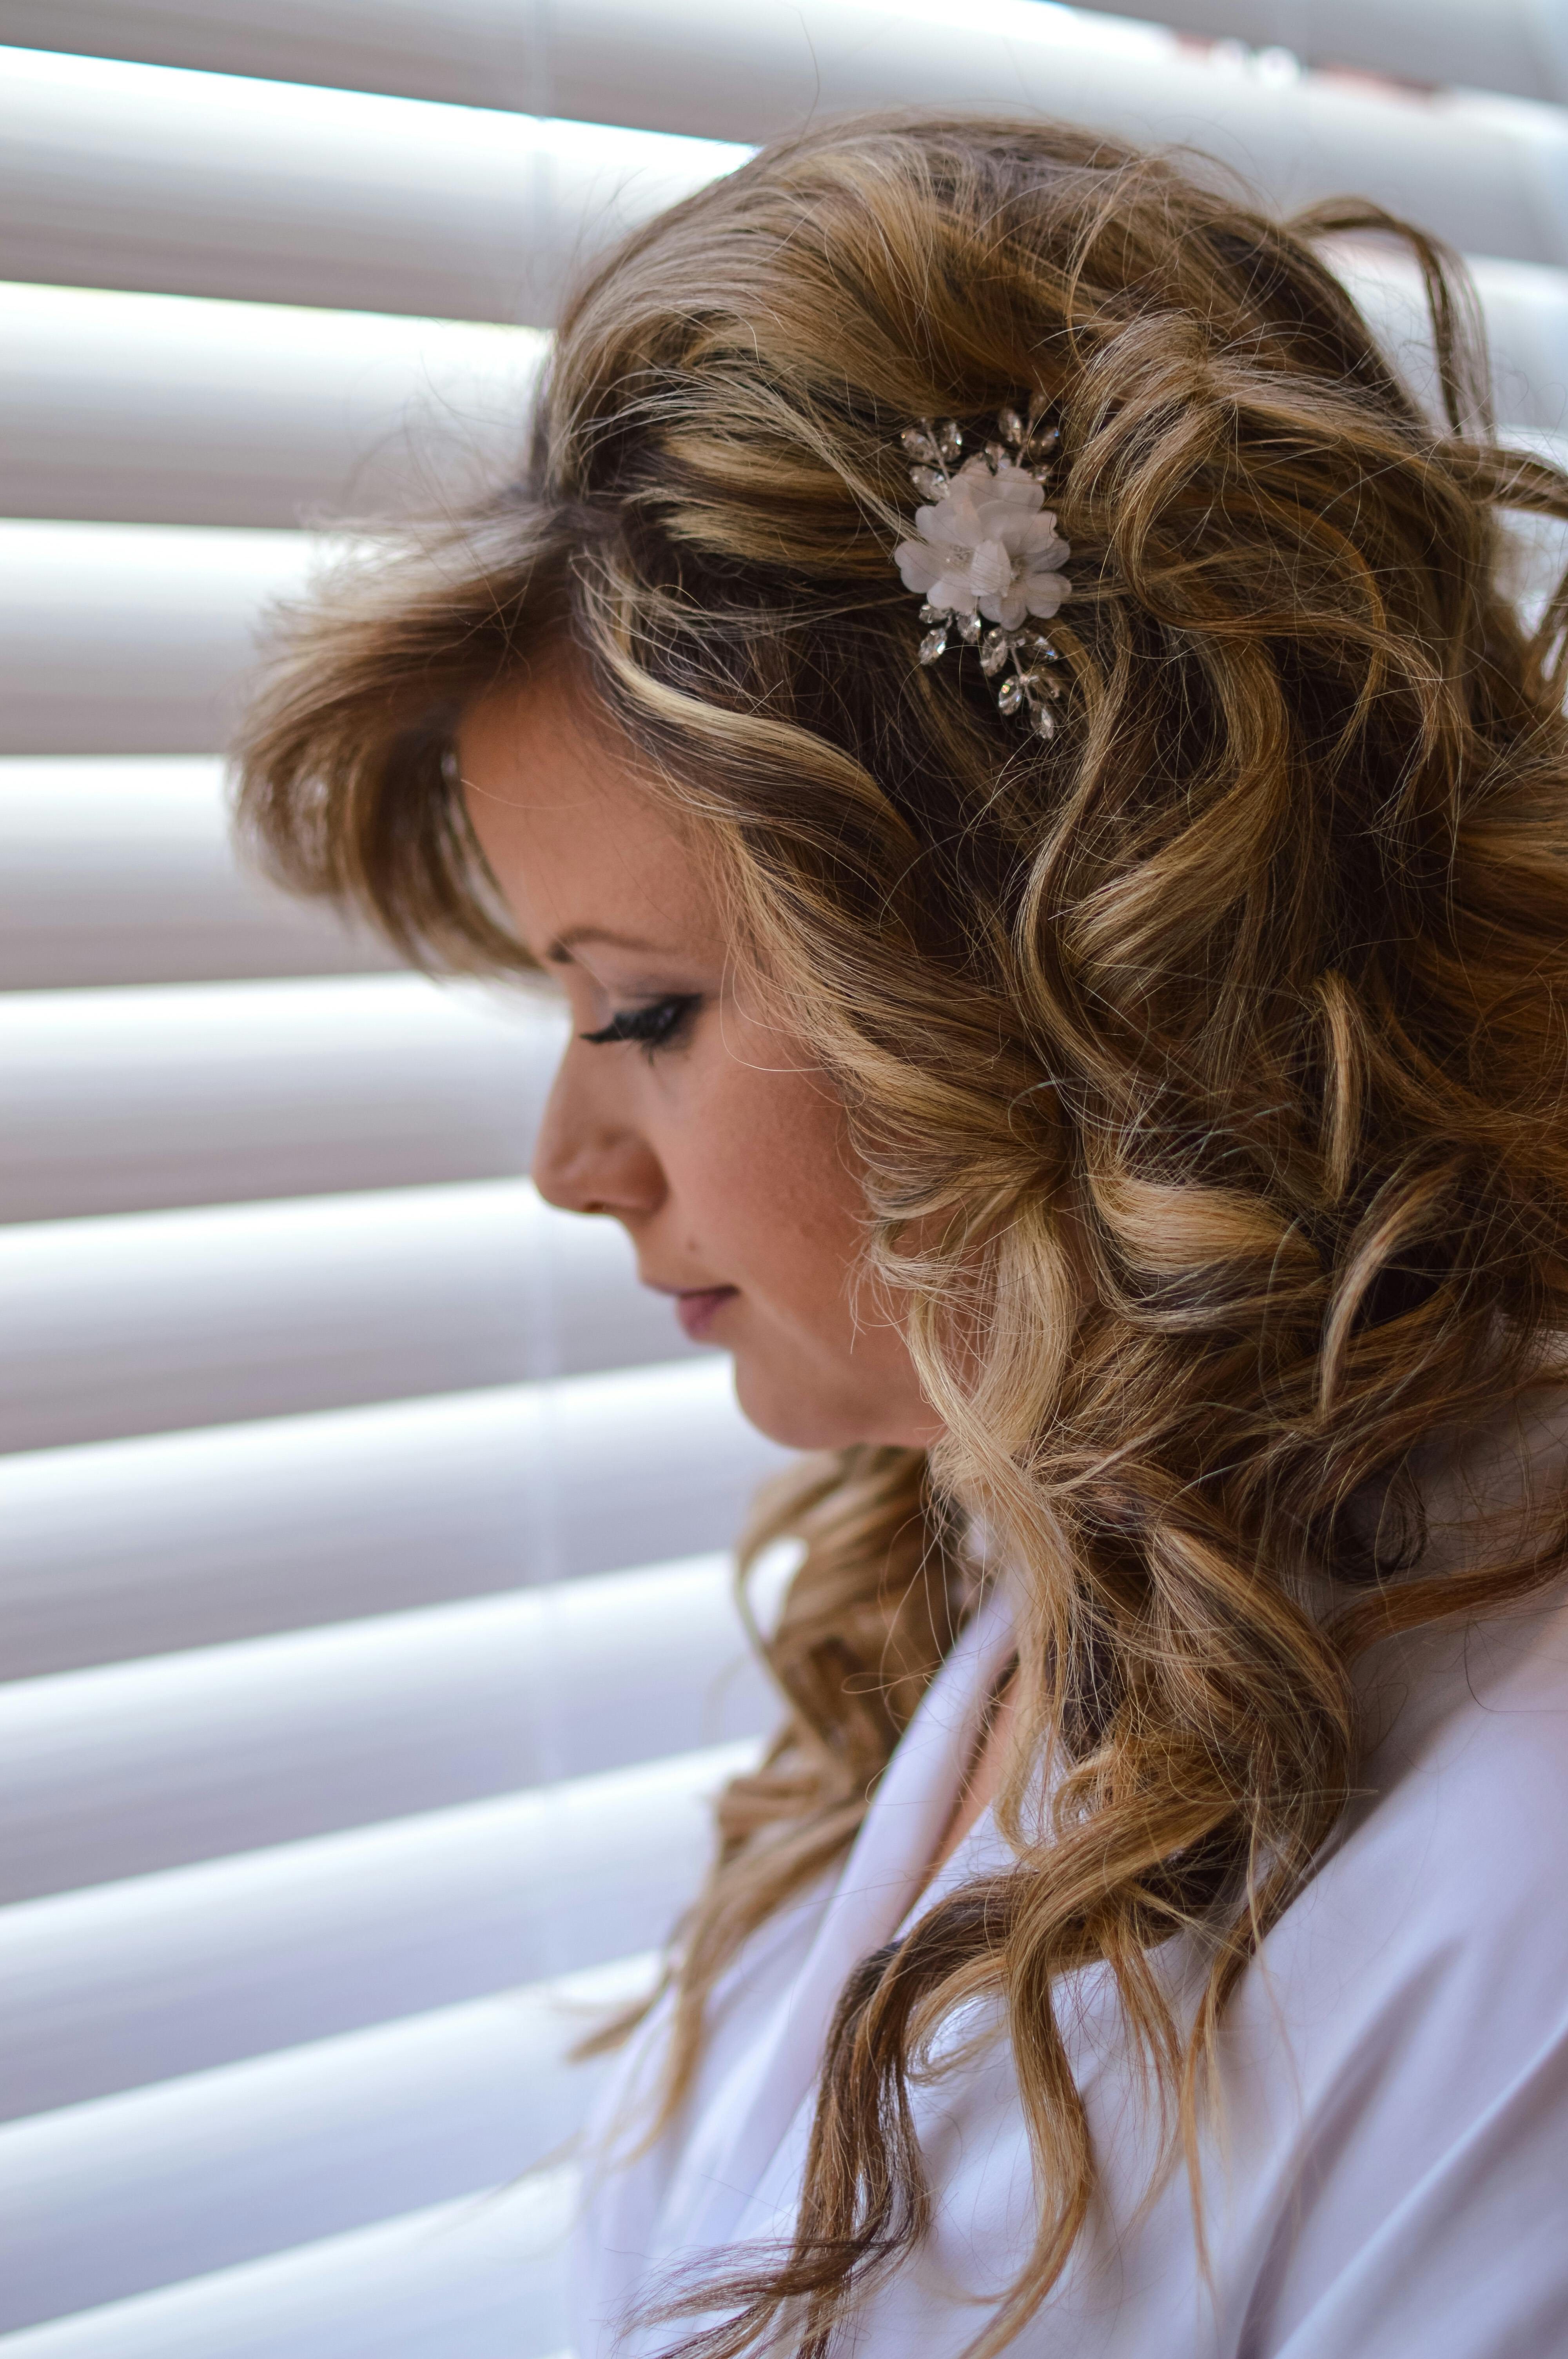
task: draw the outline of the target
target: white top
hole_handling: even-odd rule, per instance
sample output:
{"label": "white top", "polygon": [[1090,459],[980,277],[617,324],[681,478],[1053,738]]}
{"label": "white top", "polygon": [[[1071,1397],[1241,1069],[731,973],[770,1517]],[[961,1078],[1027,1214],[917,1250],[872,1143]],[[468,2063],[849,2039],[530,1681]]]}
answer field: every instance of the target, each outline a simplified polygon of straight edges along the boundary
{"label": "white top", "polygon": [[[1209,2281],[1199,2271],[1185,2174],[1178,2164],[1146,2202],[1158,2141],[1134,2096],[1104,1970],[1083,1973],[1060,2006],[1103,2176],[1101,2206],[1063,2279],[1011,2348],[1031,2359],[1543,2359],[1568,2351],[1568,1608],[1559,1589],[1527,1611],[1379,1649],[1379,1701],[1387,1725],[1340,1841],[1265,1944],[1227,2007],[1220,2056],[1225,2136],[1205,2169]],[[1007,1856],[988,1813],[923,1895],[918,1886],[954,1806],[990,1684],[1009,1654],[1009,1610],[1000,1598],[985,1608],[940,1672],[896,1752],[842,1870],[762,1930],[724,1978],[696,2093],[681,2121],[650,2150],[635,2152],[636,2097],[657,2068],[668,2017],[656,2010],[633,2041],[598,2125],[599,2153],[573,2269],[577,2359],[652,2359],[693,2330],[668,2325],[617,2338],[616,2323],[678,2263],[791,2234],[825,2030],[849,1970],[941,1894]],[[1004,2033],[975,2060],[912,2093],[935,2208],[933,2231],[857,2314],[854,2359],[958,2359],[1029,2249],[1035,2213],[1029,2154]]]}

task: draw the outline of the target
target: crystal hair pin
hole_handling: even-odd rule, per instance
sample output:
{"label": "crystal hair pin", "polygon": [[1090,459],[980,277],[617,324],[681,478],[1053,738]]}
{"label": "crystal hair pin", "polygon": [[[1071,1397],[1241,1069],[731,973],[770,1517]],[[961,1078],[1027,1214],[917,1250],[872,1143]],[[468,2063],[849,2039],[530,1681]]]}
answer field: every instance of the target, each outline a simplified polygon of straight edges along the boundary
{"label": "crystal hair pin", "polygon": [[1004,715],[1023,716],[1032,731],[1046,741],[1055,736],[1062,686],[1051,669],[1061,660],[1053,644],[1029,623],[1053,619],[1070,591],[1063,566],[1072,552],[1057,530],[1055,512],[1044,506],[1044,485],[1060,430],[1010,406],[998,413],[996,436],[966,457],[964,433],[954,419],[925,420],[903,429],[900,438],[915,487],[929,502],[914,511],[915,535],[896,546],[894,559],[906,589],[922,596],[920,662],[934,664],[954,640],[978,649],[982,672],[999,681],[997,701]]}

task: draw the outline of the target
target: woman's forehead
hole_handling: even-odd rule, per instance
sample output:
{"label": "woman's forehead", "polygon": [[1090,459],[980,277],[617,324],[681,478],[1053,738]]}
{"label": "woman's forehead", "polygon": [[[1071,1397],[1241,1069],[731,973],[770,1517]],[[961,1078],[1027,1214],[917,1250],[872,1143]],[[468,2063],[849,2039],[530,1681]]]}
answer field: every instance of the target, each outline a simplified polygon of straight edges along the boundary
{"label": "woman's forehead", "polygon": [[471,826],[532,951],[543,962],[558,963],[592,941],[632,952],[708,951],[719,946],[724,928],[706,863],[695,856],[691,830],[648,788],[607,730],[585,724],[567,682],[556,675],[486,699],[466,717],[458,736],[459,768]]}

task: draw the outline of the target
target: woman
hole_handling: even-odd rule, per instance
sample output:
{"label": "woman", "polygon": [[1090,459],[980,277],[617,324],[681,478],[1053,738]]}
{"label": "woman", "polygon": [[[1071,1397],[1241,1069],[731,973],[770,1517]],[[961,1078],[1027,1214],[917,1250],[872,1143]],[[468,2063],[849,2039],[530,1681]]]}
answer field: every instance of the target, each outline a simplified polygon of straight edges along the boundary
{"label": "woman", "polygon": [[385,570],[340,583],[297,627],[248,736],[244,815],[295,886],[358,901],[417,959],[551,976],[573,1017],[535,1167],[553,1202],[621,1219],[689,1332],[730,1349],[746,1413],[813,1457],[752,1536],[804,1544],[767,1655],[788,1715],[763,1767],[722,1797],[718,1856],[603,2118],[576,2284],[580,2354],[1120,2354],[1493,2359],[1568,2347],[1568,2244],[1553,2216],[1568,2154],[1568,1691],[1560,1336],[1568,1315],[1568,780],[1556,607],[1530,636],[1494,585],[1500,506],[1568,516],[1568,481],[1494,447],[1450,272],[1422,239],[1448,419],[1424,419],[1311,243],[1319,233],[1395,226],[1348,206],[1283,231],[1176,166],[1043,125],[869,122],[772,150],[633,237],[569,309],[524,481]]}

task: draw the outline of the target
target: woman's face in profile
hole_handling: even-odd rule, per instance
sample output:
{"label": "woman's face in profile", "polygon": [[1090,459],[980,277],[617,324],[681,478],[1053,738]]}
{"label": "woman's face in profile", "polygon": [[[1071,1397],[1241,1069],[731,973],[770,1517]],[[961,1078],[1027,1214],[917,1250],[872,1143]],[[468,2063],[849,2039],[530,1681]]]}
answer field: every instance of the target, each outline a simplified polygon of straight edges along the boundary
{"label": "woman's face in profile", "polygon": [[866,1207],[838,1094],[802,1046],[770,1017],[764,993],[729,943],[719,900],[688,839],[638,781],[604,732],[586,729],[571,679],[555,673],[519,690],[495,693],[469,716],[458,746],[472,825],[528,949],[564,990],[573,1027],[537,1136],[533,1175],[544,1197],[564,1209],[612,1214],[631,1234],[643,1283],[671,1295],[686,1332],[733,1353],[740,1405],[759,1429],[791,1447],[927,1443],[937,1432],[902,1335],[871,1287],[855,1285]]}

